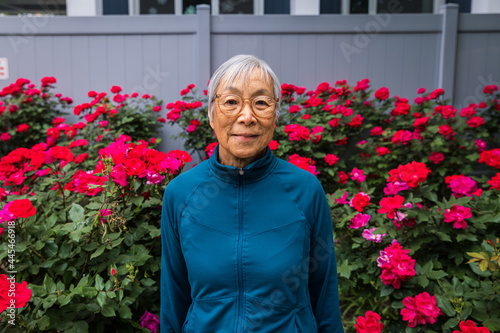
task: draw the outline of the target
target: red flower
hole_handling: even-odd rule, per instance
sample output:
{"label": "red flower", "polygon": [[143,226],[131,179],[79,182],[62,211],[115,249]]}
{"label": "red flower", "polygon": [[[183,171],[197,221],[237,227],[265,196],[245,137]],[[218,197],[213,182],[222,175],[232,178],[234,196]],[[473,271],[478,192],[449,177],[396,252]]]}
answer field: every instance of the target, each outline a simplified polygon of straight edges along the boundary
{"label": "red flower", "polygon": [[310,136],[310,130],[304,126],[303,126],[296,124],[291,124],[285,126],[284,132],[288,134],[289,136],[289,140],[292,141],[308,140]]}
{"label": "red flower", "polygon": [[355,195],[351,201],[350,204],[355,210],[359,212],[363,212],[364,208],[365,207],[371,204],[370,201],[370,197],[366,194],[362,192],[360,192]]}
{"label": "red flower", "polygon": [[356,333],[381,333],[384,327],[383,323],[379,322],[381,319],[380,315],[376,313],[371,311],[367,311],[364,318],[362,315],[357,318],[355,326],[356,330]]}
{"label": "red flower", "polygon": [[206,152],[208,157],[209,157],[213,154],[214,150],[218,143],[216,142],[212,142],[214,143],[210,143],[205,149],[205,153]]}
{"label": "red flower", "polygon": [[486,183],[490,184],[492,186],[491,189],[496,189],[500,191],[500,173],[497,173],[496,175],[492,177],[493,178]]}
{"label": "red flower", "polygon": [[492,94],[496,91],[498,90],[498,86],[496,85],[486,85],[483,90],[483,93],[488,94]]}
{"label": "red flower", "polygon": [[370,132],[371,137],[372,136],[375,136],[382,135],[384,131],[382,128],[382,127],[377,126],[373,128]]}
{"label": "red flower", "polygon": [[316,167],[314,166],[315,162],[311,159],[310,158],[302,157],[297,154],[292,154],[294,155],[289,156],[289,162],[295,165],[300,168],[309,172],[316,176],[320,173],[316,171]]}
{"label": "red flower", "polygon": [[340,126],[340,119],[338,118],[334,118],[332,119],[327,123],[333,128],[339,126]]}
{"label": "red flower", "polygon": [[342,184],[346,183],[348,179],[348,174],[343,171],[338,171],[339,180],[338,183]]}
{"label": "red flower", "polygon": [[451,134],[452,135],[455,135],[451,126],[447,124],[446,124],[439,126],[438,132],[447,138],[449,138]]}
{"label": "red flower", "polygon": [[36,214],[36,210],[29,199],[21,199],[17,200],[14,200],[11,204],[8,209],[10,213],[11,213],[17,217],[23,218],[27,218]]}
{"label": "red flower", "polygon": [[68,147],[62,146],[55,146],[50,149],[50,153],[54,158],[59,159],[65,161],[69,163],[69,162],[73,161],[74,157],[74,155]]}
{"label": "red flower", "polygon": [[405,103],[398,103],[395,108],[390,113],[392,116],[407,115],[411,108],[409,104]]}
{"label": "red flower", "polygon": [[376,151],[378,156],[382,156],[390,153],[390,150],[386,147],[380,147],[376,148]]}
{"label": "red flower", "polygon": [[425,131],[426,127],[427,127],[429,118],[427,117],[421,117],[414,120],[413,126],[417,129],[421,131]]}
{"label": "red flower", "polygon": [[395,195],[394,197],[384,197],[379,203],[381,207],[382,208],[378,209],[378,213],[381,214],[387,213],[387,218],[394,219],[395,215],[395,210],[397,210],[402,207],[405,198],[399,195]]}
{"label": "red flower", "polygon": [[461,331],[455,330],[454,329],[453,333],[490,333],[489,329],[485,327],[476,327],[476,325],[472,320],[468,320],[465,322],[466,321],[461,321],[459,325]]}
{"label": "red flower", "polygon": [[31,127],[27,124],[23,123],[23,124],[18,125],[16,129],[16,132],[21,133],[25,132]]}
{"label": "red flower", "polygon": [[339,160],[339,158],[334,154],[327,154],[324,158],[325,162],[330,166],[336,164]]}
{"label": "red flower", "polygon": [[452,208],[448,209],[445,210],[444,217],[444,221],[447,223],[453,222],[453,227],[457,229],[464,229],[467,227],[467,223],[464,219],[472,217],[471,209],[463,206],[458,206],[456,203]]}
{"label": "red flower", "polygon": [[392,142],[397,145],[401,142],[404,146],[405,145],[412,140],[413,136],[414,135],[410,132],[406,130],[398,130],[393,136],[391,139]]}
{"label": "red flower", "polygon": [[439,152],[432,152],[429,158],[429,160],[435,164],[439,164],[444,160],[444,156],[443,153]]}
{"label": "red flower", "polygon": [[289,108],[289,113],[294,113],[299,112],[302,108],[298,105],[291,105]]}
{"label": "red flower", "polygon": [[440,108],[440,112],[444,119],[452,118],[456,116],[456,112],[457,110],[450,105],[446,105],[442,106],[443,107],[439,106],[435,108],[441,107]]}
{"label": "red flower", "polygon": [[122,91],[122,88],[119,86],[112,86],[111,91],[111,92],[116,94]]}
{"label": "red flower", "polygon": [[472,128],[475,128],[480,126],[484,124],[485,124],[484,119],[481,117],[478,116],[474,116],[465,122]]}
{"label": "red flower", "polygon": [[270,150],[274,150],[278,149],[279,145],[279,143],[275,140],[271,140],[269,144],[269,146]]}
{"label": "red flower", "polygon": [[358,114],[348,123],[346,123],[346,126],[348,126],[356,128],[361,126],[364,118],[360,115]]}
{"label": "red flower", "polygon": [[379,100],[384,100],[388,98],[389,96],[389,92],[388,88],[384,87],[380,87],[374,94],[375,98],[381,99]]}
{"label": "red flower", "polygon": [[389,171],[390,176],[386,181],[394,183],[400,181],[405,183],[410,187],[417,187],[418,185],[426,180],[427,176],[430,172],[430,170],[424,163],[413,161],[413,162],[403,165],[398,166],[398,168]]}
{"label": "red flower", "polygon": [[[9,280],[5,274],[0,274],[0,312],[2,312],[8,308],[12,304],[11,302],[13,299],[15,308],[20,308],[25,307],[30,300],[32,295],[32,291],[27,288],[27,282],[25,281],[19,284],[13,280]],[[15,295],[11,295],[10,287],[12,283],[14,285]]]}
{"label": "red flower", "polygon": [[479,163],[483,163],[489,166],[499,169],[500,167],[500,148],[496,148],[491,150],[481,152],[479,160]]}
{"label": "red flower", "polygon": [[404,308],[400,312],[403,317],[403,320],[408,321],[408,326],[414,328],[417,324],[422,325],[427,323],[434,324],[437,320],[438,315],[441,315],[442,313],[436,302],[435,296],[431,296],[426,292],[417,295],[413,298],[408,296],[403,301]]}
{"label": "red flower", "polygon": [[83,162],[83,161],[89,157],[89,154],[87,153],[82,153],[84,154],[80,154],[74,159],[74,163],[77,164],[79,164]]}

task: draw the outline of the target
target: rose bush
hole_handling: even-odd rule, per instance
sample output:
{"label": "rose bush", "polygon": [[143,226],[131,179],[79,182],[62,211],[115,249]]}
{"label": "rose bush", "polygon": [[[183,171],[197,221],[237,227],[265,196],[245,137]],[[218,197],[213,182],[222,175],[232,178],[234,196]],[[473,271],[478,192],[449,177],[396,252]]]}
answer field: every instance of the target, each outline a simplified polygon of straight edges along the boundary
{"label": "rose bush", "polygon": [[[0,243],[1,274],[14,269],[17,273],[15,326],[8,326],[7,332],[119,332],[155,331],[158,319],[154,314],[159,312],[160,248],[160,216],[163,191],[168,183],[192,159],[186,152],[177,150],[166,153],[155,150],[158,103],[150,96],[120,95],[120,87],[112,87],[113,98],[104,93],[88,92],[92,102],[75,106],[74,113],[79,117],[76,123],[70,123],[60,116],[52,119],[41,140],[32,146],[15,148],[0,159],[0,167]],[[0,275],[0,317],[3,326],[11,318],[7,317],[4,276]],[[11,244],[8,237],[16,240]]]}
{"label": "rose bush", "polygon": [[[344,80],[336,82],[333,86],[325,81],[312,91],[289,84],[282,84],[281,110],[274,137],[269,146],[275,155],[316,175],[322,183],[330,204],[334,226],[343,318],[347,331],[369,332],[436,332],[500,330],[499,232],[500,214],[500,144],[498,134],[500,107],[498,86],[484,86],[484,101],[458,110],[443,99],[444,89],[438,89],[428,92],[422,87],[413,103],[404,97],[392,96],[386,86],[373,91],[367,78],[351,86]],[[216,139],[208,125],[206,96],[197,97],[191,85],[181,93],[182,100],[167,104],[167,122],[181,126],[182,132],[176,137],[185,139],[185,149],[206,158],[212,154]]]}

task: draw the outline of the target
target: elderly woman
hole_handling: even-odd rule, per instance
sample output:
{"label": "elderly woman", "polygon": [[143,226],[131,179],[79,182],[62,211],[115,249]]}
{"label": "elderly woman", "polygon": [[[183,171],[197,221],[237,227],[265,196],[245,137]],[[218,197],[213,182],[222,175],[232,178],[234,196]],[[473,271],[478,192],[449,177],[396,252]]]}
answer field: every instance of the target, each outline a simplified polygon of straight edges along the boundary
{"label": "elderly woman", "polygon": [[340,313],[337,277],[330,210],[321,185],[313,175],[272,155],[268,145],[272,138],[278,114],[281,91],[277,77],[265,62],[253,56],[239,55],[230,59],[218,68],[211,79],[208,89],[209,119],[219,144],[210,158],[171,181],[165,191],[162,215],[161,319],[161,332],[231,333],[250,332],[304,332],[343,332]]}

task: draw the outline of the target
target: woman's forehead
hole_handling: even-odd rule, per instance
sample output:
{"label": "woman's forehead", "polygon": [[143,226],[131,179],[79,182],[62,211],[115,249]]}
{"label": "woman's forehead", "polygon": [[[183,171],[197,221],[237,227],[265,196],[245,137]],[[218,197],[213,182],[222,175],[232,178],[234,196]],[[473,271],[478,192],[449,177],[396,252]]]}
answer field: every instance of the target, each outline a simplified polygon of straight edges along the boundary
{"label": "woman's forehead", "polygon": [[272,79],[264,72],[262,72],[259,68],[255,68],[250,70],[239,73],[233,73],[229,72],[225,74],[222,78],[219,86],[218,91],[233,90],[243,90],[254,87],[258,89],[262,89],[264,87],[273,92]]}

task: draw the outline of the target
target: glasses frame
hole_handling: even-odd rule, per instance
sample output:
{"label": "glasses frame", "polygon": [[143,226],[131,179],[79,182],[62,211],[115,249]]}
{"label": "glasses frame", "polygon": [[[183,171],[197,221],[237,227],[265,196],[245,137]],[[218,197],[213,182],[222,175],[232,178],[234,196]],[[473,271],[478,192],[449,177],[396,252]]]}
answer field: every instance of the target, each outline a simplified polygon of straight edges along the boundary
{"label": "glasses frame", "polygon": [[[228,114],[222,110],[221,106],[217,103],[218,106],[221,112],[227,116],[231,117],[235,117],[239,115],[243,109],[246,101],[249,101],[251,107],[250,108],[252,112],[253,115],[258,118],[262,118],[267,119],[272,117],[275,116],[276,110],[276,106],[279,102],[279,98],[262,95],[256,96],[252,98],[244,98],[239,95],[235,94],[227,93],[229,94],[216,94],[214,100],[214,101],[219,98],[225,95],[228,95],[237,96],[242,99],[243,103],[241,108],[237,113],[233,114]],[[253,101],[259,97],[264,97],[269,98],[275,102],[273,111],[269,116],[265,116],[259,115],[256,112],[253,107]]]}

